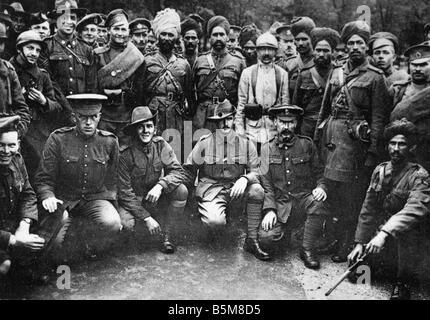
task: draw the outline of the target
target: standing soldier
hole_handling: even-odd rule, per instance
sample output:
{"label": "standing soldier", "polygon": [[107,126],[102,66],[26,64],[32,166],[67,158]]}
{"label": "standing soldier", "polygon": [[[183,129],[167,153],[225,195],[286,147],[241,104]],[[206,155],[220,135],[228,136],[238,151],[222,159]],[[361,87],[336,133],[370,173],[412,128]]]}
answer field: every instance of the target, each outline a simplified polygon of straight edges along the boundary
{"label": "standing soldier", "polygon": [[[12,115],[15,114],[20,116],[18,127],[19,136],[21,137],[26,133],[31,120],[30,112],[24,98],[18,76],[12,64],[6,60],[0,59],[0,113],[4,113]],[[5,48],[5,44],[7,39],[6,32],[6,25],[8,21],[7,17],[0,13],[0,55],[2,54]]]}
{"label": "standing soldier", "polygon": [[200,55],[193,66],[193,70],[197,100],[197,108],[193,123],[196,129],[206,128],[210,130],[214,129],[212,124],[206,122],[208,107],[222,102],[227,98],[233,105],[237,105],[238,89],[238,85],[242,71],[245,67],[245,63],[241,57],[237,55],[229,53],[226,48],[230,26],[226,18],[221,16],[215,16],[208,21],[207,28],[207,32],[212,48],[209,52]]}
{"label": "standing soldier", "polygon": [[333,58],[333,65],[336,67],[341,67],[347,62],[349,57],[348,55],[348,51],[345,44],[341,42],[339,42],[334,51]]}
{"label": "standing soldier", "polygon": [[48,19],[48,18],[44,13],[40,12],[36,13],[31,14],[30,19],[29,26],[30,24],[30,29],[35,31],[38,32],[42,40],[43,40],[50,36],[51,34],[50,25]]}
{"label": "standing soldier", "polygon": [[371,181],[359,217],[355,237],[356,246],[347,258],[353,263],[365,253],[372,254],[379,254],[386,246],[395,245],[397,253],[397,274],[390,300],[410,300],[410,285],[415,278],[418,264],[422,255],[420,251],[420,243],[424,235],[419,232],[419,225],[426,221],[429,211],[430,196],[429,175],[427,171],[417,163],[411,162],[411,153],[417,142],[417,129],[413,124],[405,119],[392,122],[385,130],[384,137],[388,144],[389,162],[385,162],[376,167],[372,175]]}
{"label": "standing soldier", "polygon": [[242,28],[238,26],[234,25],[231,25],[230,28],[229,39],[227,43],[227,47],[228,51],[233,53],[237,53],[238,49],[242,49],[241,48],[239,44],[239,39],[238,39]]}
{"label": "standing soldier", "polygon": [[99,47],[102,47],[106,45],[109,41],[109,36],[108,31],[105,24],[107,16],[104,14],[100,14],[102,18],[102,22],[98,25],[98,36],[97,40]]}
{"label": "standing soldier", "polygon": [[308,69],[303,68],[299,73],[293,99],[293,104],[298,106],[304,109],[304,113],[300,127],[300,134],[313,138],[327,81],[332,70],[332,54],[337,44],[341,40],[338,32],[329,28],[314,28],[311,33],[312,45],[314,49],[314,65]]}
{"label": "standing soldier", "polygon": [[[197,143],[188,158],[184,167],[190,175],[190,180],[194,181],[198,173],[198,184],[196,188],[196,196],[198,204],[198,209],[203,223],[211,232],[216,232],[227,224],[227,209],[233,200],[245,200],[248,217],[249,230],[258,229],[258,222],[261,212],[264,196],[264,191],[259,183],[258,176],[259,159],[254,144],[245,138],[238,135],[233,129],[235,109],[227,99],[211,108],[207,120],[215,122],[216,129],[210,134],[203,136]],[[257,231],[248,235],[244,245],[245,250],[252,253],[261,260],[267,260],[271,257],[260,248],[256,235]]]}
{"label": "standing soldier", "polygon": [[146,47],[146,53],[149,53],[157,51],[157,40],[152,30],[151,30],[148,35],[148,41]]}
{"label": "standing soldier", "polygon": [[273,122],[269,117],[269,109],[277,104],[286,104],[290,102],[288,94],[288,73],[273,62],[278,48],[278,44],[276,38],[269,33],[265,33],[258,38],[256,43],[258,58],[258,63],[245,69],[242,74],[239,84],[239,99],[235,124],[237,133],[246,136],[256,144],[258,153],[262,144],[272,139],[276,134],[276,128]]}
{"label": "standing soldier", "polygon": [[[238,40],[240,46],[244,55],[235,53],[245,59],[246,65],[248,67],[257,64],[257,57],[256,40],[261,34],[255,24],[251,24],[243,27],[240,32]],[[229,52],[233,53],[232,51]]]}
{"label": "standing soldier", "polygon": [[282,25],[276,29],[276,34],[278,41],[279,49],[278,51],[279,53],[276,58],[275,63],[280,66],[287,71],[289,75],[294,73],[296,71],[295,68],[297,68],[297,64],[296,60],[297,56],[296,47],[294,41],[294,37],[291,31],[291,25]]}
{"label": "standing soldier", "polygon": [[41,51],[45,44],[37,32],[33,30],[22,32],[18,37],[17,42],[17,49],[18,55],[14,57],[10,61],[16,70],[23,92],[26,102],[30,109],[32,120],[29,126],[28,131],[23,138],[23,142],[21,146],[23,156],[26,161],[28,174],[31,182],[33,182],[34,176],[40,161],[44,145],[51,132],[60,127],[58,121],[60,116],[64,116],[62,107],[56,100],[54,90],[48,72],[37,67],[37,60]]}
{"label": "standing soldier", "polygon": [[410,61],[411,79],[407,82],[401,82],[393,84],[394,96],[394,108],[391,114],[391,121],[398,120],[405,118],[413,123],[417,127],[419,140],[417,144],[416,152],[416,161],[427,170],[430,170],[430,115],[428,105],[430,94],[429,84],[430,84],[430,45],[418,45],[410,48],[406,51],[405,55],[409,57]]}
{"label": "standing soldier", "polygon": [[122,130],[129,122],[131,118],[132,108],[137,104],[137,93],[138,87],[135,86],[135,73],[143,62],[143,55],[129,39],[129,30],[128,15],[121,9],[116,9],[108,14],[105,24],[109,30],[110,38],[109,44],[94,50],[96,55],[98,75],[98,83],[99,91],[108,96],[108,100],[103,104],[102,115],[99,128],[113,133],[119,138],[120,148],[123,149],[129,141],[129,137],[124,134]]}
{"label": "standing soldier", "polygon": [[425,89],[430,85],[430,45],[426,44],[419,44],[406,49],[405,56],[409,58],[409,66],[411,77],[406,80],[395,82],[390,89],[390,92],[393,96],[393,110],[402,101],[410,98]]}
{"label": "standing soldier", "polygon": [[82,41],[77,38],[75,32],[78,16],[84,15],[87,10],[77,7],[76,1],[72,0],[56,0],[56,7],[54,11],[50,12],[49,17],[56,19],[57,31],[54,35],[45,39],[46,49],[42,51],[38,63],[40,67],[48,71],[53,82],[56,82],[64,95],[69,95],[90,92],[96,92],[96,73],[94,61],[94,56],[92,48]]}
{"label": "standing soldier", "polygon": [[[128,230],[133,230],[137,220],[144,220],[151,235],[160,235],[161,241],[160,250],[164,253],[173,253],[175,248],[170,239],[170,232],[173,223],[172,219],[176,219],[182,215],[187,201],[188,191],[183,183],[185,176],[183,169],[170,145],[161,136],[154,136],[156,132],[156,114],[153,115],[148,107],[136,107],[133,111],[131,122],[128,126],[124,128],[125,132],[132,137],[131,145],[121,153],[119,164],[119,211],[123,227]],[[152,213],[162,220],[161,225],[153,218]]]}
{"label": "standing soldier", "polygon": [[200,40],[202,36],[202,30],[200,25],[194,19],[188,18],[181,23],[181,32],[184,43],[184,56],[187,60],[191,68],[193,67],[194,63],[197,58],[199,50],[199,46]]}
{"label": "standing soldier", "polygon": [[373,34],[370,38],[369,45],[370,53],[377,67],[381,69],[387,79],[387,86],[390,88],[393,83],[399,81],[408,80],[409,76],[404,70],[396,70],[394,67],[394,60],[396,59],[399,45],[397,37],[391,33],[387,32],[380,32]]}
{"label": "standing soldier", "polygon": [[60,232],[58,242],[62,242],[70,225],[71,219],[79,215],[90,220],[91,225],[83,231],[85,239],[91,245],[93,250],[101,249],[121,228],[121,220],[113,203],[117,200],[117,175],[119,152],[118,140],[112,133],[97,129],[101,114],[102,102],[107,97],[95,94],[79,94],[66,97],[71,101],[73,109],[72,119],[75,124],[75,127],[64,127],[53,132],[48,139],[43,150],[42,159],[35,180],[35,188],[43,208],[50,213],[56,211],[58,206],[62,205],[69,215],[68,221]]}
{"label": "standing soldier", "polygon": [[94,49],[98,47],[98,42],[96,41],[98,36],[98,25],[102,23],[102,16],[97,13],[93,13],[87,15],[81,19],[78,23],[76,27],[76,31],[78,35],[78,38],[82,40],[87,44]]}
{"label": "standing soldier", "polygon": [[296,66],[289,72],[290,88],[290,96],[292,97],[294,93],[296,86],[297,78],[300,70],[304,69],[308,69],[314,66],[313,53],[311,38],[310,33],[316,26],[314,22],[311,18],[307,17],[299,17],[291,20],[291,31],[295,39],[295,43],[297,51],[299,54],[296,59]]}
{"label": "standing soldier", "polygon": [[146,52],[146,47],[148,40],[148,36],[149,32],[151,29],[151,23],[148,19],[142,18],[138,18],[130,22],[129,29],[130,27],[131,40],[135,45],[141,52],[143,54],[147,53]]}
{"label": "standing soldier", "polygon": [[[159,51],[145,56],[145,60],[138,72],[136,85],[139,90],[139,101],[144,105],[149,107],[153,113],[158,112],[158,129],[161,135],[167,129],[175,129],[179,131],[182,143],[183,143],[184,121],[190,111],[189,106],[193,106],[192,91],[192,78],[191,69],[186,59],[174,53],[174,45],[180,34],[180,19],[178,14],[172,9],[168,9],[159,12],[153,21],[153,29],[158,41]],[[175,149],[176,154],[182,154],[178,145]]]}
{"label": "standing soldier", "polygon": [[[357,219],[371,173],[377,163],[378,158],[383,152],[381,144],[382,131],[389,118],[390,99],[383,72],[369,64],[367,55],[370,27],[363,21],[354,21],[345,25],[342,31],[341,39],[347,46],[349,54],[349,61],[342,67],[338,67],[339,72],[333,72],[329,78],[316,128],[323,128],[320,146],[325,162],[325,168],[324,177],[330,181],[330,192],[337,200],[336,207],[339,211],[338,217],[341,225],[342,234],[338,253],[333,256],[332,260],[336,262],[346,262],[347,251],[351,242]],[[315,138],[319,140],[319,129]]]}

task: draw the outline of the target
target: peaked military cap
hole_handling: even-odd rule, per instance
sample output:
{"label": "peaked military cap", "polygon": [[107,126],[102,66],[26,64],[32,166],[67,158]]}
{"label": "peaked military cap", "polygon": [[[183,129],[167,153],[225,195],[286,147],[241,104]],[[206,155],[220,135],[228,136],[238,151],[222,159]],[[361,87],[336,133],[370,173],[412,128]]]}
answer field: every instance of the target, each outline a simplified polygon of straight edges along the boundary
{"label": "peaked military cap", "polygon": [[89,116],[94,115],[100,112],[102,107],[102,103],[107,100],[107,96],[96,94],[92,94],[87,93],[83,94],[78,94],[70,95],[66,97],[70,102],[74,111],[82,115]]}
{"label": "peaked military cap", "polygon": [[130,22],[129,27],[130,31],[132,34],[136,33],[149,32],[149,31],[151,28],[151,23],[148,19],[142,18],[137,18]]}
{"label": "peaked military cap", "polygon": [[6,114],[0,114],[0,132],[2,132],[5,128],[9,128],[17,125],[20,119],[20,116],[18,115],[11,116]]}
{"label": "peaked military cap", "polygon": [[101,15],[97,13],[93,13],[87,15],[80,20],[77,25],[76,28],[77,31],[80,32],[82,31],[84,27],[90,24],[99,25],[103,22],[103,19]]}
{"label": "peaked military cap", "polygon": [[295,105],[284,104],[282,105],[277,105],[269,109],[269,111],[271,115],[280,119],[284,119],[289,118],[293,116],[296,117],[302,116],[304,114],[304,110],[302,108]]}
{"label": "peaked military cap", "polygon": [[426,44],[420,44],[411,47],[406,50],[404,55],[408,57],[410,62],[413,63],[418,64],[426,62],[430,57],[430,45]]}

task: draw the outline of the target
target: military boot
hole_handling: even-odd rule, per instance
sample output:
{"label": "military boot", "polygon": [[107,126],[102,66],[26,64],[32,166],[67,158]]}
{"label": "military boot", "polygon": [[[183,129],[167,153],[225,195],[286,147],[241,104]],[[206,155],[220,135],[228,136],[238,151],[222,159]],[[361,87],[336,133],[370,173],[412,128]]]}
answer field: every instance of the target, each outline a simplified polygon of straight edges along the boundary
{"label": "military boot", "polygon": [[160,251],[163,253],[167,254],[171,254],[175,252],[175,247],[170,240],[170,232],[168,231],[164,231],[166,232],[162,232],[161,236]]}
{"label": "military boot", "polygon": [[305,250],[303,247],[300,252],[300,257],[304,263],[305,266],[310,269],[318,269],[320,268],[320,264],[319,260],[313,250]]}
{"label": "military boot", "polygon": [[261,248],[257,239],[246,238],[244,245],[244,250],[248,252],[253,254],[257,259],[264,261],[270,260],[271,259],[270,255]]}

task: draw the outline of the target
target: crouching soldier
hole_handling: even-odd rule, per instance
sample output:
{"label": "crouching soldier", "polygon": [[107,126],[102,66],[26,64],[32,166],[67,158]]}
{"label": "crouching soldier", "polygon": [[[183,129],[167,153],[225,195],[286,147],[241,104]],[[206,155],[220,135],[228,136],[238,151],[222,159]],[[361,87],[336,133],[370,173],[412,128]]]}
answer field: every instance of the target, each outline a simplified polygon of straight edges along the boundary
{"label": "crouching soldier", "polygon": [[95,94],[78,94],[67,97],[73,108],[72,119],[75,124],[75,127],[66,127],[56,130],[49,136],[42,153],[42,158],[35,179],[35,188],[44,209],[51,214],[57,209],[58,205],[62,205],[68,214],[68,222],[59,234],[58,243],[63,242],[72,218],[80,216],[89,220],[84,230],[79,230],[85,239],[89,253],[98,253],[121,228],[121,221],[114,204],[117,199],[117,173],[119,153],[118,139],[112,133],[97,129],[101,114],[102,103],[108,97]]}
{"label": "crouching soldier", "polygon": [[388,143],[388,151],[391,161],[382,163],[374,170],[368,190],[359,217],[355,237],[356,246],[348,257],[349,262],[353,262],[365,253],[374,254],[380,253],[383,248],[394,240],[397,248],[397,273],[396,280],[390,300],[404,300],[410,298],[410,283],[413,278],[421,254],[419,250],[420,246],[419,227],[429,213],[430,195],[429,174],[423,167],[411,161],[411,152],[416,148],[417,134],[417,128],[404,118],[388,125],[384,132],[384,137]]}
{"label": "crouching soldier", "polygon": [[299,221],[302,214],[307,214],[303,240],[303,245],[300,256],[308,268],[317,269],[321,265],[315,253],[318,236],[323,227],[324,217],[329,213],[326,202],[327,196],[327,187],[322,178],[323,168],[319,161],[316,148],[310,138],[294,134],[299,118],[303,113],[303,109],[293,105],[284,105],[271,108],[271,112],[279,135],[262,146],[260,179],[265,193],[263,209],[263,217],[259,231],[259,240],[263,247],[272,247],[284,237],[289,243],[293,221]]}
{"label": "crouching soldier", "polygon": [[14,254],[18,248],[23,248],[28,250],[26,254],[31,251],[36,252],[42,250],[45,242],[44,239],[35,234],[30,233],[30,225],[38,220],[37,203],[36,196],[29,182],[27,173],[23,159],[18,152],[19,146],[18,132],[16,127],[20,117],[18,116],[12,116],[8,117],[2,116],[0,119],[0,279],[8,273],[11,266]]}
{"label": "crouching soldier", "polygon": [[[183,213],[189,191],[182,182],[185,178],[184,171],[171,146],[161,136],[154,136],[156,132],[156,114],[153,115],[148,107],[137,107],[133,110],[131,123],[123,129],[125,134],[132,137],[130,145],[121,153],[119,164],[119,201],[120,207],[119,212],[124,229],[132,230],[137,220],[144,220],[151,235],[159,234],[161,239],[160,251],[164,253],[173,253],[175,248],[170,239],[170,231],[173,218]],[[161,225],[152,217],[152,213],[158,213],[163,222]]]}
{"label": "crouching soldier", "polygon": [[[259,161],[256,149],[252,142],[236,133],[233,128],[235,109],[227,99],[207,111],[209,112],[207,120],[215,123],[217,128],[213,133],[201,137],[190,154],[184,167],[190,175],[190,180],[194,181],[199,169],[198,184],[196,188],[196,196],[198,204],[198,208],[203,224],[208,227],[211,233],[226,225],[227,221],[226,211],[233,200],[245,199],[248,216],[248,224],[253,225],[257,220],[257,227],[250,230],[258,229],[258,218],[261,214],[264,192],[258,180],[258,173]],[[271,257],[260,248],[257,239],[257,231],[249,234],[245,242],[245,249],[264,261]]]}
{"label": "crouching soldier", "polygon": [[25,275],[29,280],[44,281],[49,280],[46,269],[52,241],[56,236],[56,232],[61,228],[64,221],[62,217],[63,212],[47,217],[39,223],[36,195],[30,184],[23,158],[18,152],[20,144],[17,126],[20,116],[5,116],[1,115],[0,120],[0,287],[2,283],[1,277],[9,273],[11,265],[24,267],[25,274],[19,275],[20,279]]}

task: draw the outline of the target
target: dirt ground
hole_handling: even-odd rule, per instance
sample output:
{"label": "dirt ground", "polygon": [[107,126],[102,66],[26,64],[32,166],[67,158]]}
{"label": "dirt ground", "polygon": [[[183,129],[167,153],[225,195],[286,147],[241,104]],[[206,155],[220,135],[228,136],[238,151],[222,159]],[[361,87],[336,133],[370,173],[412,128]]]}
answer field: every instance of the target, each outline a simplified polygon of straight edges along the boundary
{"label": "dirt ground", "polygon": [[[334,264],[327,255],[321,258],[321,269],[316,271],[305,268],[298,255],[299,241],[293,239],[291,246],[275,257],[272,261],[264,262],[258,260],[242,248],[245,237],[245,223],[242,216],[231,221],[225,232],[216,240],[208,238],[198,219],[184,219],[176,224],[175,239],[177,250],[174,255],[166,255],[158,251],[157,243],[147,235],[144,225],[138,225],[135,236],[122,236],[105,256],[96,261],[78,260],[70,262],[71,277],[70,289],[58,289],[56,276],[48,285],[41,286],[31,285],[11,285],[6,288],[2,298],[9,299],[68,300],[109,299],[126,299],[209,300],[256,299],[267,300],[386,300],[390,297],[391,286],[387,281],[371,279],[371,285],[357,285],[345,281],[327,298],[324,294],[327,290],[346,269],[346,264]],[[413,299],[421,300],[430,298],[427,281],[423,281],[419,287],[414,288]]]}

